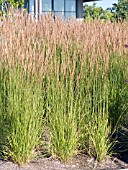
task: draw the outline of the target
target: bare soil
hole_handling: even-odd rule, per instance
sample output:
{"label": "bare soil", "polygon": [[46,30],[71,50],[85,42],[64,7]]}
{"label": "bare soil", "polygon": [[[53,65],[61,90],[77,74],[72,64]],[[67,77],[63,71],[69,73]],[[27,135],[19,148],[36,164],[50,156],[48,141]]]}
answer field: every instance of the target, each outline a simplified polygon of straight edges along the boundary
{"label": "bare soil", "polygon": [[51,157],[47,158],[43,158],[35,159],[31,162],[28,164],[24,166],[19,166],[11,162],[4,160],[0,160],[0,170],[121,170],[126,169],[128,170],[128,164],[116,158],[110,158],[106,160],[105,159],[102,163],[98,163],[92,158],[87,157],[89,156],[84,155],[80,154],[82,155],[77,155],[76,157],[72,158],[72,160],[67,164],[63,164],[58,160],[53,160]]}
{"label": "bare soil", "polygon": [[[0,170],[128,170],[128,149],[126,151],[126,149],[128,146],[128,129],[124,128],[120,127],[122,128],[116,133],[116,136],[119,142],[115,147],[115,152],[117,152],[117,153],[116,157],[112,157],[102,161],[103,162],[99,163],[93,158],[90,158],[90,157],[84,154],[80,154],[74,157],[66,164],[61,163],[60,161],[51,157],[47,158],[37,158],[32,161],[26,165],[22,166],[18,166],[18,165],[13,163],[9,161],[0,159]],[[119,153],[116,151],[121,150],[122,152],[119,151]]]}

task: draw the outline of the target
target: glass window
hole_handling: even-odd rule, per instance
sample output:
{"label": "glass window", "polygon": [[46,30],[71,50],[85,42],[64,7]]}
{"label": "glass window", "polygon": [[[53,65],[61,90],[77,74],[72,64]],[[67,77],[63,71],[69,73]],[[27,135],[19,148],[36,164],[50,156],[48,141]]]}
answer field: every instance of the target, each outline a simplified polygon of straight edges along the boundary
{"label": "glass window", "polygon": [[54,0],[54,11],[64,11],[64,0]]}
{"label": "glass window", "polygon": [[65,12],[65,18],[68,19],[72,18],[76,18],[76,12]]}
{"label": "glass window", "polygon": [[[45,14],[52,12],[50,11],[54,11],[55,15],[55,17],[59,16],[59,15],[63,18],[61,19],[65,18],[69,18],[76,17],[76,0],[41,0],[41,3],[38,4],[38,8],[38,12],[40,12],[40,7],[39,5],[41,5],[41,12],[43,15],[47,15]],[[27,0],[29,1],[28,6],[28,12],[34,14],[35,2],[34,4],[35,0]]]}
{"label": "glass window", "polygon": [[34,0],[29,0],[29,13],[34,13]]}
{"label": "glass window", "polygon": [[66,2],[65,11],[76,11],[76,0],[65,0]]}
{"label": "glass window", "polygon": [[52,14],[52,12],[42,12],[43,17],[44,16]]}
{"label": "glass window", "polygon": [[60,17],[63,19],[64,19],[64,12],[54,12],[55,16],[55,18]]}
{"label": "glass window", "polygon": [[52,0],[42,0],[42,11],[47,11],[45,12],[52,11]]}

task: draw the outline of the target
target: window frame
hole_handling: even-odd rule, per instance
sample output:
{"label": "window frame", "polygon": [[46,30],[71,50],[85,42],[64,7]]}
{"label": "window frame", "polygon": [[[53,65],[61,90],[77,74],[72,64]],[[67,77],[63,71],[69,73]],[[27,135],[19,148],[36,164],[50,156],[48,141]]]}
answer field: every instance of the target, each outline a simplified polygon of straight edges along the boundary
{"label": "window frame", "polygon": [[[75,10],[74,11],[70,11],[66,10],[66,3],[69,1],[67,0],[63,0],[64,2],[64,10],[63,11],[59,11],[55,10],[54,5],[55,1],[57,2],[58,0],[51,0],[51,7],[52,7],[51,11],[43,11],[41,6],[41,13],[45,13],[44,14],[48,12],[53,12],[62,14],[60,13],[64,13],[64,18],[68,18],[65,16],[69,13],[74,13],[75,19],[77,15],[77,0],[69,0],[70,1],[76,2],[75,3]],[[42,4],[43,6],[43,3]]]}

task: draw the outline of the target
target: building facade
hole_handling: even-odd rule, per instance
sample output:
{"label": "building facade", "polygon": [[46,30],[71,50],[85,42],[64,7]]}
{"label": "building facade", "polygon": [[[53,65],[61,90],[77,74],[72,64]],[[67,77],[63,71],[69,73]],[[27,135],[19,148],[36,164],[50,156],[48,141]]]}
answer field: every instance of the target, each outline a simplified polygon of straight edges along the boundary
{"label": "building facade", "polygon": [[63,18],[81,18],[83,17],[83,3],[85,2],[94,1],[96,0],[27,0],[25,5],[27,9],[29,14],[33,14],[38,16],[38,14],[42,14],[44,15],[48,13],[54,12],[55,17],[57,17],[59,15]]}

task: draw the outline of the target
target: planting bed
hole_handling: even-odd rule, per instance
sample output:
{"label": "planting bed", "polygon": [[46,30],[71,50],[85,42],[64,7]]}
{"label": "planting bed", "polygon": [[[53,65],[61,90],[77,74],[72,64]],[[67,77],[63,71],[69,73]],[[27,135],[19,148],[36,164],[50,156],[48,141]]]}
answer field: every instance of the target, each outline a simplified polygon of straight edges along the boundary
{"label": "planting bed", "polygon": [[[51,16],[40,17],[38,22],[29,16],[21,14],[13,15],[11,12],[4,18],[0,18],[2,24],[0,34],[0,158],[4,158],[0,162],[0,170],[11,170],[15,169],[30,170],[41,170],[50,169],[60,170],[67,169],[90,170],[94,169],[101,170],[113,169],[114,170],[127,168],[128,136],[127,130],[128,124],[128,50],[127,46],[128,42],[128,23],[124,21],[123,23],[112,23],[108,21],[90,20],[86,22],[76,22],[76,20],[63,21],[59,18],[55,20]],[[44,154],[51,156],[45,158],[39,158],[39,156],[43,157]],[[5,160],[10,160],[16,164]],[[58,160],[66,163],[62,164]]]}
{"label": "planting bed", "polygon": [[[71,159],[68,163],[65,164],[58,160],[59,159],[54,159],[51,157],[50,156],[48,157],[37,158],[32,161],[29,163],[23,166],[18,166],[18,165],[11,162],[12,161],[4,160],[0,159],[0,170],[128,170],[128,152],[123,152],[113,157],[109,157],[105,159],[100,163],[95,160],[94,158],[90,157],[83,153],[79,154]],[[127,139],[128,134],[128,130],[126,128],[122,127],[121,127],[117,135],[121,144],[122,142],[123,144],[128,142],[128,137]],[[117,151],[120,146],[120,144],[117,144],[116,148],[115,146],[115,152]],[[123,150],[127,149],[125,147],[121,149]],[[125,133],[125,137],[124,135]]]}
{"label": "planting bed", "polygon": [[59,161],[58,160],[54,160],[51,158],[42,158],[36,159],[31,162],[25,166],[26,165],[22,166],[21,167],[8,161],[4,161],[0,160],[0,170],[119,170],[128,169],[128,164],[127,164],[120,160],[116,158],[109,159],[105,160],[101,163],[100,164],[97,162],[92,158],[90,158],[84,155],[79,155],[75,157],[67,164],[63,164]]}

